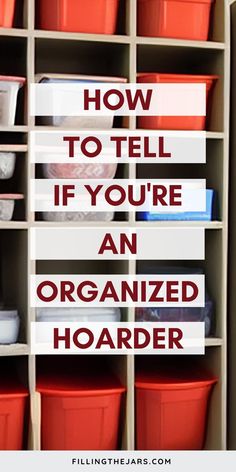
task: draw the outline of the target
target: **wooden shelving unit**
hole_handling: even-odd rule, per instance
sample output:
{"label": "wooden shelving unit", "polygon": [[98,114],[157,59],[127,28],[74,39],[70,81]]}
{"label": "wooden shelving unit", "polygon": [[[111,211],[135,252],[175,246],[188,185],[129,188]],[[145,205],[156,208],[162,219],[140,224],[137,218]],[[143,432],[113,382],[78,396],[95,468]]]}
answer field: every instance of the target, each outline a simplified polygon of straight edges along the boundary
{"label": "wooden shelving unit", "polygon": [[236,49],[236,4],[235,0],[230,0],[231,32],[231,84],[230,117],[230,195],[229,218],[229,276],[228,293],[229,297],[228,308],[229,313],[228,328],[229,337],[228,344],[228,361],[229,366],[228,370],[229,374],[228,391],[228,449],[232,450],[236,450],[236,404],[235,400],[236,390],[236,373],[235,364],[236,350],[234,337],[236,326],[235,308],[236,304],[235,286],[236,268],[236,233],[235,214],[236,194],[235,187],[236,167],[235,163],[236,143],[235,135],[236,125],[236,90],[235,86],[236,74],[236,63],[235,59]]}
{"label": "wooden shelving unit", "polygon": [[[67,223],[66,226],[115,226],[156,227],[188,227],[201,226],[206,229],[206,260],[199,262],[189,261],[189,265],[204,267],[209,291],[215,303],[216,330],[215,337],[206,339],[206,354],[195,359],[199,365],[203,365],[220,378],[213,394],[207,430],[206,449],[219,450],[226,448],[226,398],[227,368],[226,364],[227,328],[227,249],[228,227],[228,191],[229,91],[230,66],[229,7],[228,1],[216,0],[210,41],[206,42],[137,37],[136,30],[137,0],[122,0],[120,16],[125,18],[117,35],[94,35],[35,30],[35,0],[24,0],[24,20],[20,28],[0,29],[1,64],[0,73],[26,76],[28,84],[34,81],[35,73],[44,72],[101,74],[127,77],[130,82],[135,82],[137,72],[148,71],[218,74],[219,78],[214,94],[211,116],[207,132],[207,165],[123,165],[120,169],[120,177],[132,178],[159,177],[206,178],[208,186],[216,189],[219,197],[219,220],[205,223],[191,222],[158,222],[154,223],[136,222],[136,213],[122,214],[122,220],[109,223]],[[15,182],[18,190],[25,191],[25,214],[21,221],[0,222],[1,274],[2,295],[12,297],[21,314],[22,321],[21,344],[0,348],[0,356],[13,359],[16,365],[24,365],[25,382],[29,387],[31,394],[31,421],[29,449],[40,450],[40,395],[35,392],[37,359],[29,353],[29,323],[35,319],[34,310],[30,308],[29,291],[30,275],[37,273],[50,273],[51,263],[44,261],[34,262],[29,259],[29,231],[31,227],[55,227],[59,224],[41,221],[30,211],[28,198],[30,181],[36,174],[35,166],[29,162],[27,153],[30,131],[41,128],[29,114],[27,104],[30,87],[26,87],[19,102],[16,126],[0,127],[0,149],[16,150],[20,155],[22,168]],[[135,419],[134,396],[135,365],[137,361],[134,356],[110,356],[109,361],[127,387],[126,416],[123,429],[122,449],[135,450]],[[60,261],[57,265],[61,272],[127,273],[134,274],[141,268],[142,261],[106,261],[102,263],[98,261]],[[123,310],[123,320],[135,321],[134,308]],[[132,130],[136,129],[136,118],[131,116],[126,124]],[[146,356],[146,362],[161,363],[161,358]],[[122,122],[117,122],[116,127],[122,127]],[[177,266],[181,261],[174,262]]]}

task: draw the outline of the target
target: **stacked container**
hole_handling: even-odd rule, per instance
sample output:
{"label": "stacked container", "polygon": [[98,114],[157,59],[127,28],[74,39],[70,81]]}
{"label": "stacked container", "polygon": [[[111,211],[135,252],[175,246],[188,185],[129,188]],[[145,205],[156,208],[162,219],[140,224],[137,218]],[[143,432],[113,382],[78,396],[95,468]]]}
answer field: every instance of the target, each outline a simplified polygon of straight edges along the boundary
{"label": "stacked container", "polygon": [[[206,84],[206,100],[207,118],[208,118],[210,110],[211,95],[215,84],[218,78],[216,75],[197,75],[175,74],[153,73],[139,73],[137,79],[138,83],[171,84]],[[207,125],[206,116],[140,116],[138,119],[138,127],[145,129],[179,130],[205,130]]]}
{"label": "stacked container", "polygon": [[[25,197],[21,194],[0,194],[0,221],[8,221],[12,220],[15,206],[16,202],[23,199]],[[16,154],[9,152],[0,152],[0,180],[7,180],[13,177],[14,172],[15,168]]]}
{"label": "stacked container", "polygon": [[121,407],[125,389],[113,373],[106,369],[105,362],[103,371],[97,367],[94,359],[91,364],[79,363],[71,367],[72,360],[64,366],[62,361],[59,369],[54,365],[52,370],[47,368],[50,360],[39,375],[37,383],[37,390],[41,395],[41,442],[43,450],[115,450],[119,448],[119,435],[121,423]]}
{"label": "stacked container", "polygon": [[10,379],[4,375],[1,375],[0,392],[0,450],[20,450],[23,448],[24,430],[26,411],[26,403],[28,395],[28,391],[12,377]]}
{"label": "stacked container", "polygon": [[109,307],[100,308],[96,307],[92,308],[57,308],[49,307],[51,308],[44,307],[46,308],[38,308],[36,314],[36,320],[39,322],[117,322],[121,321],[121,313],[119,308],[107,308]]}
{"label": "stacked container", "polygon": [[0,27],[9,28],[11,28],[13,25],[14,16],[15,8],[15,0],[0,0]]}
{"label": "stacked container", "polygon": [[[111,114],[107,116],[55,116],[42,118],[42,124],[56,126],[60,126],[64,128],[87,129],[85,128],[100,129],[109,129],[113,127],[114,116]],[[126,78],[118,77],[88,75],[76,74],[65,74],[46,73],[42,74],[37,74],[35,78],[37,83],[46,84],[94,84],[99,83],[104,84],[109,83],[120,84],[128,82]]]}
{"label": "stacked container", "polygon": [[24,199],[24,196],[21,194],[0,194],[0,220],[7,221],[11,220],[13,216],[14,209],[16,201]]}
{"label": "stacked container", "polygon": [[138,0],[138,34],[144,36],[162,37],[182,39],[207,41],[209,35],[210,21],[210,17],[212,6],[215,0]]}
{"label": "stacked container", "polygon": [[[82,307],[72,308],[68,307],[62,308],[46,307],[44,308],[38,308],[36,311],[36,322],[47,322],[56,323],[60,322],[69,323],[73,322],[76,323],[103,322],[103,323],[112,322],[121,322],[121,312],[119,308],[106,307],[102,308],[95,307],[87,308],[80,308]],[[43,340],[41,335],[41,341],[51,343],[51,336],[49,331],[43,330]]]}
{"label": "stacked container", "polygon": [[205,211],[193,211],[173,212],[173,210],[168,212],[158,212],[158,210],[154,210],[143,212],[137,212],[137,219],[141,221],[163,221],[167,220],[172,221],[211,221],[216,218],[217,214],[216,201],[216,192],[212,189],[206,189],[206,207]]}
{"label": "stacked container", "polygon": [[189,366],[188,370],[184,371],[183,368],[177,369],[160,369],[150,370],[146,369],[139,372],[136,377],[136,448],[139,450],[199,450],[203,448],[205,439],[208,409],[211,391],[217,379],[210,374],[202,372],[195,372],[193,367]]}
{"label": "stacked container", "polygon": [[116,29],[117,19],[118,14],[119,0],[49,0],[39,0],[38,7],[38,27],[42,29],[63,31],[70,32],[90,33],[99,34],[114,34]]}
{"label": "stacked container", "polygon": [[[159,363],[153,357],[150,363],[145,362],[142,369],[138,370],[135,383],[136,391],[136,450],[199,450],[204,447],[207,428],[207,421],[210,397],[213,386],[218,380],[210,374],[200,371],[195,371],[193,365],[189,364],[188,368],[184,370],[180,362],[180,368],[168,368],[164,361]],[[138,0],[138,34],[144,36],[163,37],[198,40],[207,40],[209,32],[209,23],[212,0],[183,0]],[[213,76],[154,73],[138,73],[137,83],[161,83],[203,83],[206,87],[206,116],[144,116],[138,117],[138,127],[143,129],[184,130],[206,130],[209,124],[208,120],[210,113],[212,93],[218,77]],[[202,309],[176,308],[136,308],[136,321],[205,321],[205,335],[209,336],[212,322],[213,306],[206,291],[205,305]],[[213,219],[215,192],[209,188],[206,192],[206,212],[170,213],[146,212],[137,214],[138,220],[150,221],[161,220],[205,220],[209,221]],[[167,267],[161,272],[172,273],[171,268]],[[176,364],[172,361],[172,366]],[[159,273],[158,268],[155,272]]]}
{"label": "stacked container", "polygon": [[20,325],[20,319],[17,310],[7,309],[2,308],[4,309],[0,309],[0,344],[15,344],[18,338]]}
{"label": "stacked container", "polygon": [[13,176],[15,168],[16,154],[11,152],[0,152],[0,178],[1,180],[5,180],[9,179]]}
{"label": "stacked container", "polygon": [[[73,178],[78,179],[112,179],[115,175],[117,167],[117,163],[111,164],[70,164],[51,164],[44,164],[43,169],[44,177],[51,179],[69,179]],[[91,116],[73,117],[54,116],[43,119],[43,124],[53,125],[54,126],[73,127],[78,129],[93,128],[107,129],[112,128],[113,124],[114,116],[111,115],[107,116],[95,117]],[[51,84],[70,83],[68,84],[81,83],[126,83],[128,79],[122,78],[98,76],[59,74],[40,74],[36,76],[36,81],[40,83]],[[44,212],[43,216],[46,221],[79,221],[83,220],[90,221],[111,221],[114,217],[114,212]]]}
{"label": "stacked container", "polygon": [[[17,100],[19,89],[25,84],[25,77],[4,76],[0,76],[0,126],[12,126],[15,124],[15,120],[17,104]],[[0,194],[0,220],[7,221],[12,219],[16,201],[24,198],[23,194]],[[10,179],[14,173],[16,156],[15,153],[7,152],[0,152],[0,180]],[[13,7],[11,0],[10,0],[7,8]],[[2,5],[3,10],[6,6]],[[2,3],[6,2],[0,2],[0,8]]]}
{"label": "stacked container", "polygon": [[[205,336],[207,337],[211,335],[215,328],[214,317],[214,304],[208,293],[207,287],[205,287],[205,306],[203,307],[137,307],[135,311],[136,321],[141,322],[204,322],[205,326]],[[152,274],[179,274],[177,275],[203,274],[203,270],[200,268],[176,267],[160,267],[148,264],[143,272],[143,273]]]}
{"label": "stacked container", "polygon": [[0,76],[0,126],[10,126],[15,124],[15,120],[17,103],[17,98],[19,90],[24,84],[26,79],[24,77],[10,76]]}

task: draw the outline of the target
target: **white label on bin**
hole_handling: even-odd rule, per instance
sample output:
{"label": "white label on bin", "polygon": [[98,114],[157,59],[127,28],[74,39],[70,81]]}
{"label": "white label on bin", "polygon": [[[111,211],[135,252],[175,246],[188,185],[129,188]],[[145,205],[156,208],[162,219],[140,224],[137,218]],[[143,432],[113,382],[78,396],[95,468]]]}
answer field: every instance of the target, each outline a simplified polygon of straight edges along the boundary
{"label": "white label on bin", "polygon": [[[111,164],[115,165],[123,163],[149,164],[186,163],[206,163],[206,131],[150,131],[138,130],[134,131],[120,130],[114,130],[95,131],[97,130],[83,131],[54,130],[48,131],[31,131],[30,136],[30,159],[32,163],[55,164],[73,164],[72,168],[77,165],[77,176],[83,178],[88,177],[92,170],[98,173],[97,178],[101,178],[101,167],[97,166],[92,167],[92,164]],[[61,167],[59,171],[64,173],[63,177],[67,177],[70,170],[69,166],[65,167]],[[50,166],[46,167],[47,174],[50,174]],[[51,172],[57,172],[57,167],[51,169]],[[105,167],[103,172],[106,172]]]}
{"label": "white label on bin", "polygon": [[30,114],[34,116],[57,116],[61,117],[78,116],[147,116],[206,116],[206,83],[164,83],[154,84],[149,83],[145,84],[97,83],[70,83],[40,83],[38,84],[30,84]]}
{"label": "white label on bin", "polygon": [[74,322],[70,323],[60,322],[31,322],[31,354],[38,354],[113,354],[155,354],[164,355],[168,354],[183,355],[204,354],[205,350],[205,332],[204,323],[200,322],[174,323],[139,323],[123,322],[119,323],[87,322]]}
{"label": "white label on bin", "polygon": [[183,228],[169,227],[150,228],[114,227],[91,227],[49,228],[30,228],[30,259],[47,260],[103,260],[107,259],[132,260],[203,260],[205,257],[205,232],[204,228],[191,228],[187,227]]}
{"label": "white label on bin", "polygon": [[206,184],[204,179],[144,179],[77,179],[31,179],[31,211],[35,212],[89,212],[93,211],[97,212],[118,211],[149,211],[157,213],[206,212],[206,193],[205,186]]}
{"label": "white label on bin", "polygon": [[[145,308],[150,307],[203,307],[205,304],[205,281],[204,274],[173,274],[135,275],[121,274],[117,275],[103,274],[84,274],[80,275],[68,274],[40,274],[31,276],[31,284],[30,288],[31,302],[31,307],[45,307],[46,309],[50,307],[100,307],[128,307],[132,306]],[[57,315],[60,316],[60,310]]]}

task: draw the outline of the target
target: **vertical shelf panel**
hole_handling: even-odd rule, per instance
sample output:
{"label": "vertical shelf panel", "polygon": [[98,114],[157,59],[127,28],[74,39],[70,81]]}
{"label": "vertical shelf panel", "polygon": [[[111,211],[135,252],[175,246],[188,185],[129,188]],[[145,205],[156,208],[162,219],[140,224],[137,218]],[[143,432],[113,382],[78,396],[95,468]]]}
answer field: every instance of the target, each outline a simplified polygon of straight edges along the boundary
{"label": "vertical shelf panel", "polygon": [[[219,346],[213,345],[207,348],[206,356],[201,358],[201,365],[211,368],[221,379],[214,394],[210,412],[206,445],[206,449],[226,449],[226,376],[227,292],[227,249],[228,227],[228,174],[229,164],[228,155],[229,133],[229,34],[230,8],[227,1],[216,0],[209,47],[205,44],[194,45],[187,41],[182,41],[138,38],[136,29],[137,7],[137,0],[121,0],[122,6],[126,5],[126,14],[120,20],[119,36],[99,38],[98,35],[73,35],[56,32],[43,32],[35,30],[35,0],[24,0],[22,24],[16,25],[19,30],[14,28],[12,32],[0,30],[0,43],[3,47],[2,73],[13,73],[27,76],[27,99],[24,104],[22,95],[16,127],[10,127],[6,129],[12,136],[17,130],[25,134],[25,145],[29,145],[29,132],[34,129],[35,119],[29,115],[29,84],[34,81],[35,72],[47,72],[96,73],[128,76],[130,82],[136,82],[136,73],[143,70],[206,73],[215,73],[222,76],[215,92],[212,111],[212,117],[209,129],[209,137],[219,138],[209,143],[206,171],[209,181],[218,187],[221,204],[220,214],[222,221],[218,228],[207,235],[209,257],[205,262],[206,271],[211,279],[210,283],[215,294],[219,293],[217,300],[217,334],[222,342]],[[35,215],[30,212],[29,199],[30,179],[35,177],[35,166],[30,164],[29,156],[25,154],[22,159],[27,158],[26,178],[25,178],[27,198],[26,220],[24,229],[16,229],[15,225],[7,224],[7,231],[23,231],[24,238],[15,236],[22,249],[19,259],[25,268],[25,274],[28,278],[28,292],[23,302],[25,292],[20,293],[21,281],[15,293],[19,298],[21,306],[25,305],[27,316],[25,327],[25,343],[29,343],[30,322],[35,319],[35,310],[30,308],[30,275],[36,273],[36,262],[30,261],[29,242],[29,229],[34,226]],[[117,373],[127,386],[126,419],[122,448],[130,450],[135,449],[135,396],[134,392],[135,368],[135,356],[121,356],[120,360],[111,360]],[[36,357],[28,354],[28,382],[31,395],[31,420],[29,442],[29,449],[40,450],[40,395],[36,393]],[[116,271],[136,275],[136,262],[132,260],[115,265],[111,261],[106,265],[108,274]],[[139,176],[139,168],[134,164],[128,164],[120,170],[120,175],[134,179]],[[122,224],[135,225],[135,213],[131,212],[122,219]],[[131,130],[136,130],[136,117],[131,117],[122,124]],[[135,320],[135,308],[130,308],[122,315],[131,322]],[[236,301],[233,296],[231,310],[231,334],[236,329],[234,321],[235,317],[233,311]],[[235,448],[233,443],[234,425],[230,422],[230,447]],[[236,26],[236,5],[231,8],[233,21]],[[44,271],[50,270],[50,265],[42,263],[39,267]],[[230,393],[230,400],[235,394],[235,384],[232,383]],[[231,340],[231,356],[236,354]],[[95,271],[98,266],[96,262],[89,268]],[[24,345],[20,354],[25,354],[28,348]],[[9,355],[19,354],[13,347]],[[235,293],[234,285],[231,285],[231,293]],[[78,270],[75,263],[71,272]],[[24,142],[9,141],[19,145]],[[71,267],[64,264],[64,271]],[[232,154],[236,147],[233,141]],[[236,231],[233,226],[231,236]],[[16,61],[11,60],[14,53]],[[231,173],[233,180],[235,168]],[[232,281],[235,274],[231,271]],[[218,42],[214,49],[214,41]],[[169,166],[168,172],[173,172]],[[82,263],[81,271],[85,269]],[[58,264],[57,269],[63,266]]]}
{"label": "vertical shelf panel", "polygon": [[236,179],[236,167],[235,163],[236,147],[236,87],[235,89],[236,74],[236,1],[231,1],[231,13],[231,62],[232,66],[231,71],[231,93],[230,138],[230,200],[229,223],[229,282],[228,286],[229,304],[229,316],[228,331],[229,335],[228,346],[229,363],[228,400],[228,447],[231,451],[236,449],[236,371],[235,365],[236,353],[235,337],[236,329],[236,318],[235,314],[236,304],[236,292],[235,288],[236,272],[236,225],[235,216],[236,194],[236,189],[235,185]]}

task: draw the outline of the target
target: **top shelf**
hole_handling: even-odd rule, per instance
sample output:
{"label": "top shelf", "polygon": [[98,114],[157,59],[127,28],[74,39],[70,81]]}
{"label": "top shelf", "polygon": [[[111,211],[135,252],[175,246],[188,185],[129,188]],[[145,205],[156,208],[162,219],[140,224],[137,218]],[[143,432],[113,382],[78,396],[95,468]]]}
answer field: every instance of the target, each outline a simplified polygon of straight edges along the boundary
{"label": "top shelf", "polygon": [[169,38],[147,37],[123,35],[90,34],[84,33],[74,33],[54,31],[36,30],[32,30],[17,28],[0,28],[0,36],[34,38],[75,41],[81,41],[104,42],[112,43],[144,45],[163,46],[175,47],[217,50],[225,50],[225,43],[213,41],[204,41],[182,40]]}
{"label": "top shelf", "polygon": [[18,28],[4,28],[0,27],[0,36],[20,37],[27,37],[29,33],[29,31],[28,29]]}
{"label": "top shelf", "polygon": [[168,38],[146,37],[139,37],[138,35],[135,39],[136,44],[141,45],[151,45],[155,46],[155,45],[159,46],[182,47],[211,49],[224,50],[225,48],[225,43],[221,42],[209,41],[201,41],[185,40]]}
{"label": "top shelf", "polygon": [[33,30],[32,34],[34,38],[50,39],[61,40],[84,41],[105,42],[116,43],[127,44],[131,44],[131,36],[127,35],[117,35],[97,34],[81,33],[65,32],[55,31],[37,30]]}

